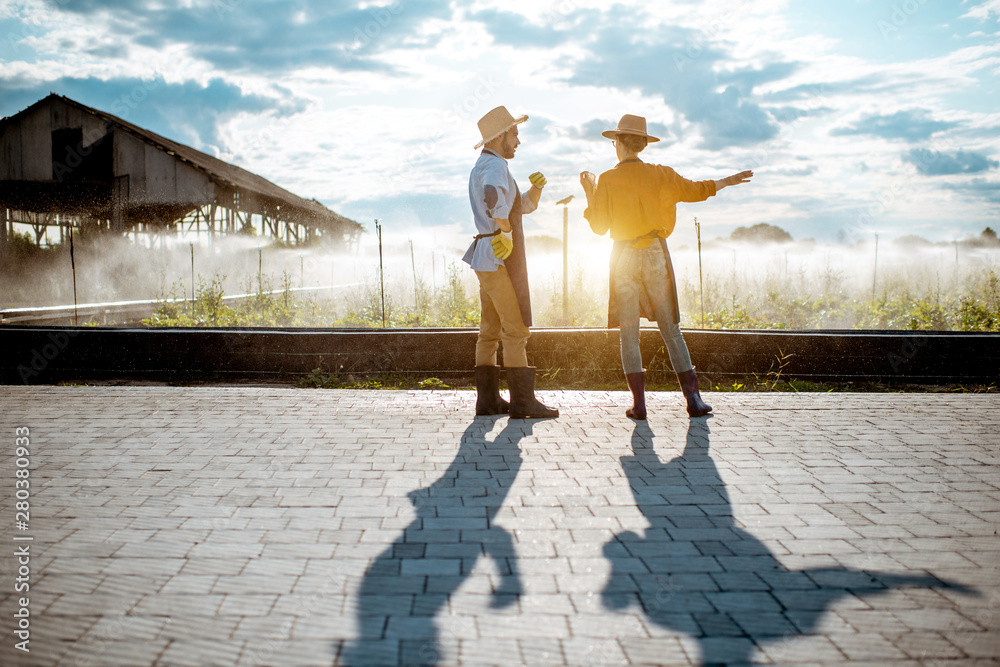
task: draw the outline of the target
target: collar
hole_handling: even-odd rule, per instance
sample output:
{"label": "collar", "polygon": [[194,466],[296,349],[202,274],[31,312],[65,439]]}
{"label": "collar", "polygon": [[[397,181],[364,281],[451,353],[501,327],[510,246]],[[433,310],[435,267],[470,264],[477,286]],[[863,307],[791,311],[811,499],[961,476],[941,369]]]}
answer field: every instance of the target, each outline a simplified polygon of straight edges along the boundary
{"label": "collar", "polygon": [[502,160],[506,161],[505,158],[504,158],[497,153],[491,149],[485,148],[484,146],[482,153],[483,154],[489,154],[498,158]]}
{"label": "collar", "polygon": [[643,163],[642,162],[638,157],[631,157],[633,158],[628,158],[620,162],[615,166],[620,166],[626,164],[635,162],[639,163]]}

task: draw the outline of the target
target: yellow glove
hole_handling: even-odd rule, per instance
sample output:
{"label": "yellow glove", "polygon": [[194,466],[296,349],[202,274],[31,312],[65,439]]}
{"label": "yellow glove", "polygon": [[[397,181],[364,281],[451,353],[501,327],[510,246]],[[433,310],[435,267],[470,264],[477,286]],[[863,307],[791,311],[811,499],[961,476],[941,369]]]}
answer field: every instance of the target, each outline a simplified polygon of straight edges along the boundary
{"label": "yellow glove", "polygon": [[528,177],[532,185],[536,186],[540,189],[544,187],[547,183],[547,180],[541,172],[535,172]]}
{"label": "yellow glove", "polygon": [[503,232],[493,237],[492,244],[493,250],[493,254],[500,259],[504,260],[509,257],[512,252],[513,247],[512,232]]}

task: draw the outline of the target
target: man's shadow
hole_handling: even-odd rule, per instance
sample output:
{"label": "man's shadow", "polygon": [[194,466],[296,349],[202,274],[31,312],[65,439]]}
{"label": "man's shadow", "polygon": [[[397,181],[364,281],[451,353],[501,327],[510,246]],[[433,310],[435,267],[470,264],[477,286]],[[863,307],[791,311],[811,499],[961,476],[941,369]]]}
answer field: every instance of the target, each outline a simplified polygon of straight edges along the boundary
{"label": "man's shadow", "polygon": [[446,607],[450,597],[470,575],[482,555],[491,558],[500,576],[491,593],[491,608],[501,609],[516,603],[522,592],[512,534],[493,522],[523,464],[519,441],[532,432],[532,420],[510,421],[492,442],[485,440],[498,418],[480,416],[464,431],[457,455],[443,475],[429,486],[408,493],[417,515],[392,544],[368,566],[359,590],[357,607],[359,638],[335,648],[335,665],[435,665],[443,658],[435,616]]}
{"label": "man's shadow", "polygon": [[710,455],[708,420],[691,420],[683,455],[665,463],[653,451],[653,434],[646,422],[638,422],[632,436],[633,455],[620,458],[637,504],[651,525],[642,536],[630,531],[619,534],[604,545],[604,554],[612,563],[612,574],[601,596],[605,608],[620,610],[637,603],[651,621],[666,628],[693,636],[700,646],[700,664],[750,664],[755,648],[781,650],[774,644],[813,632],[826,612],[843,597],[879,595],[900,587],[954,588],[973,593],[969,589],[931,576],[902,575],[836,567],[791,570],[784,567],[762,542],[735,524],[727,490]]}

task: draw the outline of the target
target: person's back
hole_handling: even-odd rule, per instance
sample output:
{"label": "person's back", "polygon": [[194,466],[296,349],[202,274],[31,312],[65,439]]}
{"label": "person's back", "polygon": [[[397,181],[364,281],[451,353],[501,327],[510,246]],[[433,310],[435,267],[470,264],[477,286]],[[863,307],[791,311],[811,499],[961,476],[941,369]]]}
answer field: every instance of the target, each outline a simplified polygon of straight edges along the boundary
{"label": "person's back", "polygon": [[619,327],[623,370],[633,397],[633,407],[625,411],[627,417],[646,420],[645,377],[639,345],[639,318],[643,317],[657,324],[686,401],[689,416],[696,417],[712,412],[712,408],[702,401],[693,364],[679,327],[680,315],[675,281],[666,239],[676,226],[676,203],[703,201],[725,187],[747,182],[754,174],[748,170],[716,181],[691,181],[680,176],[670,167],[643,163],[637,155],[649,144],[660,140],[646,133],[646,118],[626,113],[615,128],[601,133],[613,142],[618,160],[616,167],[603,173],[598,181],[590,171],[581,172],[580,179],[589,204],[583,215],[595,233],[602,235],[610,230],[614,245],[610,260],[608,327]]}
{"label": "person's back", "polygon": [[597,187],[594,204],[585,213],[593,231],[602,235],[610,229],[612,240],[630,240],[648,235],[652,232],[662,230],[658,236],[665,238],[671,234],[676,224],[676,203],[681,202],[694,202],[703,201],[716,193],[715,181],[691,181],[680,176],[670,167],[642,162],[639,158],[629,158],[601,174]]}

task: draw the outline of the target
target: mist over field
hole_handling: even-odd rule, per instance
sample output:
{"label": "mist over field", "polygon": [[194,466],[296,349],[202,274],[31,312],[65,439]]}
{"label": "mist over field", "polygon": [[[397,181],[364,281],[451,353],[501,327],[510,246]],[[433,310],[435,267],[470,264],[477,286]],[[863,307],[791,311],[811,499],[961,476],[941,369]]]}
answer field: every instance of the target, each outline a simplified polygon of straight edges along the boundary
{"label": "mist over field", "polygon": [[[478,313],[478,284],[472,270],[461,261],[466,238],[443,239],[383,237],[381,280],[377,239],[369,233],[354,250],[318,246],[298,248],[271,245],[267,239],[236,236],[214,239],[167,239],[153,249],[119,238],[75,242],[77,299],[80,304],[142,300],[189,299],[207,287],[227,296],[273,291],[309,305],[288,326],[381,326],[383,284],[388,326],[474,326]],[[912,239],[877,243],[873,240],[846,246],[803,241],[764,244],[723,239],[703,240],[700,256],[696,245],[670,243],[684,327],[735,328],[963,328],[956,312],[977,302],[988,312],[1000,311],[997,277],[1000,273],[1000,245],[970,243],[933,244]],[[570,229],[567,297],[563,307],[563,265],[561,239],[529,235],[527,245],[535,326],[606,326],[610,241],[577,226]],[[73,305],[73,277],[67,245],[59,245],[0,273],[0,308]],[[434,316],[429,304],[438,299]]]}

